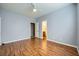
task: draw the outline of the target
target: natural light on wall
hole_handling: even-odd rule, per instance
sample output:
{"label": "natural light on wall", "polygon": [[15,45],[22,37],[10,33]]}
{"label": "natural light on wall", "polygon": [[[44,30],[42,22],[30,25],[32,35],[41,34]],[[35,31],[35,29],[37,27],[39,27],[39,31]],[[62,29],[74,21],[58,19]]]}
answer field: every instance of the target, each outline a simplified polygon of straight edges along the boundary
{"label": "natural light on wall", "polygon": [[42,31],[47,31],[47,21],[43,21],[42,24]]}
{"label": "natural light on wall", "polygon": [[47,21],[43,21],[42,24],[42,32],[43,38],[44,36],[47,37]]}

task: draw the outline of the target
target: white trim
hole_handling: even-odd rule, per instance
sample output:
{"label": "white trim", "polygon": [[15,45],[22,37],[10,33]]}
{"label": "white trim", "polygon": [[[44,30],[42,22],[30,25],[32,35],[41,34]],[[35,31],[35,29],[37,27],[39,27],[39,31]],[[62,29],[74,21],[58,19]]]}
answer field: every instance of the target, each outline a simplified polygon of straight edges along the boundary
{"label": "white trim", "polygon": [[11,41],[1,42],[5,44],[7,43],[10,43],[22,40],[28,39],[30,38],[25,38],[23,39],[19,39]]}
{"label": "white trim", "polygon": [[[47,38],[48,42],[49,41],[55,42],[61,44],[68,46],[73,47],[78,49],[78,47],[74,45],[69,44],[60,42],[55,40],[52,40]],[[41,36],[40,38],[42,39]]]}
{"label": "white trim", "polygon": [[0,44],[1,46],[1,42],[0,40]]}
{"label": "white trim", "polygon": [[[61,44],[68,46],[70,46],[76,48],[77,48],[78,52],[79,52],[78,48],[77,47],[77,46],[65,43],[59,42],[54,40],[48,39],[48,41],[51,41]],[[11,41],[3,42],[2,43],[9,43],[18,41],[28,39],[30,38],[23,38],[25,39],[20,39]],[[0,44],[1,45],[1,42]]]}
{"label": "white trim", "polygon": [[79,55],[79,48],[77,48],[78,53]]}
{"label": "white trim", "polygon": [[77,48],[77,46],[65,43],[60,42],[53,40],[49,39],[47,40],[51,41],[61,44],[68,46],[70,46],[76,48]]}
{"label": "white trim", "polygon": [[77,50],[78,52],[79,55],[79,50]]}
{"label": "white trim", "polygon": [[1,46],[1,42],[0,44]]}

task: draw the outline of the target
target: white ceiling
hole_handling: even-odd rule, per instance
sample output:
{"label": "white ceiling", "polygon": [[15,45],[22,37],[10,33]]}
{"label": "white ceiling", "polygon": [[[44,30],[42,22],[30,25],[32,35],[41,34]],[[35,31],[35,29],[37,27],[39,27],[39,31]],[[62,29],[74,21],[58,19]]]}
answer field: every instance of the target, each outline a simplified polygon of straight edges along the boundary
{"label": "white ceiling", "polygon": [[34,13],[33,11],[33,7],[32,7],[31,3],[2,3],[1,5],[0,3],[0,8],[2,8],[9,11],[21,14],[31,18],[36,18],[47,14],[55,11],[66,6],[70,4],[71,3],[34,3],[35,8],[36,6],[37,12]]}

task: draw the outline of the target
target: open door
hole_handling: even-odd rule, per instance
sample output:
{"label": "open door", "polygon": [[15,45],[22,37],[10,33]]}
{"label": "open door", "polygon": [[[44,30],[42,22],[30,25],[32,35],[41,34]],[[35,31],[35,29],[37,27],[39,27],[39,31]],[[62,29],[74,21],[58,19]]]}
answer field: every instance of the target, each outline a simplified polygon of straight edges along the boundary
{"label": "open door", "polygon": [[35,23],[31,23],[31,38],[35,38]]}
{"label": "open door", "polygon": [[42,38],[46,40],[47,38],[47,21],[42,21]]}

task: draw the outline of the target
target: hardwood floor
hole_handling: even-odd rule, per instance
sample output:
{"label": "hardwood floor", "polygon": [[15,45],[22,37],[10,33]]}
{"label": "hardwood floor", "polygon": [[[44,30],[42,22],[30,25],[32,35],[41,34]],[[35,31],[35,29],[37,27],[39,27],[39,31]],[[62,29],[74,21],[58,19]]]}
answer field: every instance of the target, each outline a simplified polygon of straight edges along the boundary
{"label": "hardwood floor", "polygon": [[33,39],[29,39],[15,42],[3,45],[4,46],[0,46],[0,56],[78,56],[78,53],[76,48],[71,47],[59,44],[54,42],[48,41],[44,39],[44,40],[37,38]]}

